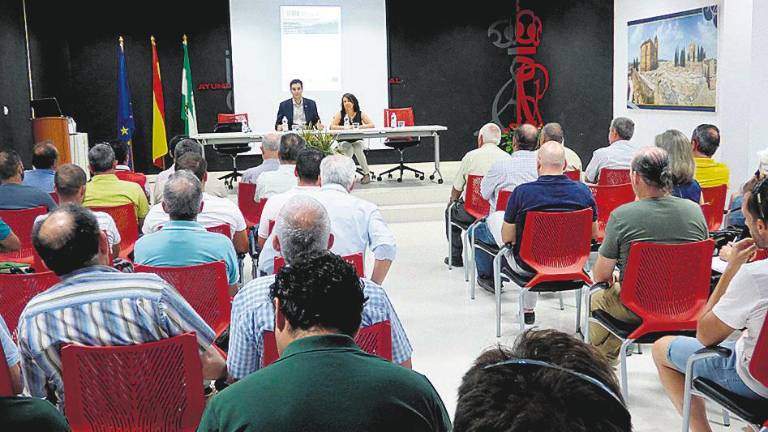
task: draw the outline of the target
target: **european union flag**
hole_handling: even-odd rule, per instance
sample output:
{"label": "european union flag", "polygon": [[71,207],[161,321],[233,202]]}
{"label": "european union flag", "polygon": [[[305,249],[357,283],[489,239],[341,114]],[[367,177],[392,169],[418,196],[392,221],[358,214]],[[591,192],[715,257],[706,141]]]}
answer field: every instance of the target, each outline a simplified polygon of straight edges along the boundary
{"label": "european union flag", "polygon": [[132,151],[130,151],[130,146],[133,136],[135,127],[127,75],[127,70],[123,42],[123,38],[119,37],[118,60],[118,96],[117,119],[117,136],[119,141],[129,142],[130,165],[132,165]]}

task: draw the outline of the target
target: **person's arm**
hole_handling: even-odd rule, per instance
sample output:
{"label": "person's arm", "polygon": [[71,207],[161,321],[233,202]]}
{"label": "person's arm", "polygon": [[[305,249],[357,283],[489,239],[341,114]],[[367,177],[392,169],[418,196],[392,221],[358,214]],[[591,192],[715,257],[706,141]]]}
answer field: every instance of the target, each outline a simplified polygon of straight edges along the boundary
{"label": "person's arm", "polygon": [[203,377],[207,380],[216,380],[225,377],[227,369],[226,362],[220,352],[212,345],[200,354],[202,366]]}
{"label": "person's arm", "polygon": [[11,382],[11,389],[14,395],[21,394],[24,390],[22,379],[20,363],[17,363],[13,366],[9,367],[9,370]]}
{"label": "person's arm", "polygon": [[501,179],[501,161],[494,163],[483,178],[481,182],[481,186],[480,188],[482,197],[486,200],[490,201],[492,197],[493,197],[497,187],[500,183]]}
{"label": "person's arm", "polygon": [[593,183],[591,184],[597,183],[597,179],[599,168],[599,162],[597,153],[593,153],[593,156],[584,172],[585,183]]}
{"label": "person's arm", "polygon": [[339,130],[344,129],[344,125],[339,125],[340,121],[340,114],[338,111],[333,117],[329,126],[329,129],[334,130]]}
{"label": "person's arm", "polygon": [[501,234],[502,236],[502,240],[504,244],[514,244],[516,241],[516,228],[515,224],[509,224],[511,223],[503,222]]}
{"label": "person's arm", "polygon": [[592,240],[596,240],[598,239],[599,231],[598,224],[596,220],[592,225]]}
{"label": "person's arm", "polygon": [[460,191],[452,187],[450,198],[450,201],[451,203],[456,201],[460,199],[462,194],[462,191]]}
{"label": "person's arm", "polygon": [[724,322],[717,316],[713,310],[717,304],[721,301],[739,270],[755,252],[757,248],[753,239],[748,238],[735,243],[732,248],[728,263],[714,291],[710,297],[698,321],[696,337],[703,345],[708,346],[718,344],[727,338],[735,329]]}
{"label": "person's arm", "polygon": [[18,348],[12,339],[6,324],[0,316],[0,345],[5,356],[6,357],[0,359],[5,362],[8,366],[10,374],[12,391],[14,395],[19,394],[23,392],[23,386],[20,368],[20,354]]}
{"label": "person's arm", "polygon": [[371,280],[377,284],[382,285],[385,278],[391,266],[393,260],[386,259],[380,260],[376,258],[374,265],[373,271],[371,276]]}
{"label": "person's arm", "polygon": [[113,244],[111,248],[112,257],[114,258],[118,257],[121,249],[119,243],[115,244]]}
{"label": "person's arm", "polygon": [[10,252],[18,250],[22,247],[17,236],[11,230],[8,235],[2,240],[0,240],[0,251],[6,252]]}
{"label": "person's arm", "polygon": [[375,128],[375,125],[368,115],[366,113],[362,113],[361,117],[362,123],[360,126],[362,128]]}
{"label": "person's arm", "polygon": [[599,254],[592,271],[592,278],[595,283],[599,283],[604,282],[610,284],[612,284],[614,280],[613,277],[613,273],[616,266],[617,260],[613,259],[607,258]]}
{"label": "person's arm", "polygon": [[236,253],[246,253],[249,251],[249,247],[248,236],[246,230],[242,230],[236,232],[233,237],[232,240]]}
{"label": "person's arm", "polygon": [[[282,118],[285,117],[289,117],[283,113],[283,105],[282,101],[279,105],[276,117],[275,125],[275,129],[276,131],[280,131],[281,130],[282,122]],[[288,119],[289,125],[290,127],[290,119]]]}
{"label": "person's arm", "polygon": [[396,242],[393,234],[384,220],[378,208],[373,207],[369,216],[368,235],[368,242],[376,260],[371,278],[376,283],[381,285],[396,255]]}

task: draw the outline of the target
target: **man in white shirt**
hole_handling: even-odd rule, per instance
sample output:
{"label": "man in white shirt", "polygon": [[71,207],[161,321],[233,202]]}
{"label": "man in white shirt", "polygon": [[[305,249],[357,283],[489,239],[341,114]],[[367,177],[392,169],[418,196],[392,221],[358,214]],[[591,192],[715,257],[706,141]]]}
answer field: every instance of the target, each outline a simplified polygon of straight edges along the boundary
{"label": "man in white shirt", "polygon": [[586,182],[591,183],[597,183],[600,174],[600,170],[604,168],[615,169],[629,169],[630,165],[635,154],[640,146],[630,142],[634,132],[634,123],[631,119],[623,117],[618,117],[612,120],[608,136],[609,146],[595,150],[589,164],[584,172]]}
{"label": "man in white shirt", "polygon": [[490,208],[495,210],[497,197],[500,190],[513,190],[518,185],[534,181],[538,179],[536,150],[538,145],[538,131],[533,125],[523,124],[516,129],[513,138],[513,152],[510,159],[495,162],[490,168],[481,183],[481,196],[490,202]]}
{"label": "man in white shirt", "polygon": [[[174,161],[177,161],[183,155],[189,152],[193,152],[202,156],[204,152],[203,146],[194,139],[187,138],[183,138],[174,145],[173,138],[170,142]],[[169,168],[159,173],[156,177],[152,197],[152,203],[157,204],[162,201],[163,188],[168,179],[176,170],[175,164]],[[227,198],[227,192],[222,183],[216,182],[210,182],[205,185],[204,191],[208,194],[223,198]]]}
{"label": "man in white shirt", "polygon": [[[230,227],[230,237],[233,242],[236,252],[240,254],[248,252],[248,240],[245,220],[238,206],[227,198],[222,198],[203,192],[202,210],[197,215],[197,222],[205,228],[209,228],[225,224]],[[207,178],[207,162],[201,155],[194,152],[190,152],[180,156],[176,161],[175,167],[179,170],[189,170],[205,185]],[[163,209],[162,202],[152,206],[145,220],[142,231],[145,235],[157,231],[170,220],[170,215]]]}
{"label": "man in white shirt", "polygon": [[[470,151],[463,157],[451,191],[449,206],[446,210],[445,216],[447,233],[449,228],[448,220],[468,225],[474,222],[475,218],[466,212],[462,198],[469,175],[485,176],[491,166],[496,162],[502,160],[508,160],[512,157],[505,151],[498,147],[501,137],[501,130],[496,124],[488,123],[482,127],[478,133],[477,148]],[[461,231],[458,227],[452,226],[449,234],[452,238],[451,262],[455,266],[463,266],[462,255],[463,247],[461,237]],[[448,257],[443,261],[448,264]],[[456,205],[450,206],[455,201]],[[449,208],[451,215],[448,214]]]}
{"label": "man in white shirt", "polygon": [[[653,346],[653,356],[662,382],[668,395],[680,413],[684,394],[684,375],[688,358],[704,347],[718,345],[730,350],[730,355],[705,358],[694,363],[693,374],[712,381],[729,391],[742,397],[755,400],[768,398],[768,389],[754,378],[749,371],[750,362],[768,310],[768,259],[746,263],[758,248],[768,248],[768,181],[763,180],[744,195],[742,210],[752,238],[741,240],[734,245],[727,266],[698,321],[696,337],[665,337],[658,340]],[[691,429],[696,432],[710,431],[704,403],[700,398],[693,398],[691,406]],[[734,331],[742,331],[737,341],[726,341]]]}
{"label": "man in white shirt", "polygon": [[255,194],[254,199],[257,202],[264,198],[269,198],[274,195],[287,191],[297,186],[298,182],[295,173],[295,166],[298,153],[304,148],[306,143],[300,135],[293,133],[287,133],[281,136],[278,155],[280,163],[280,167],[274,171],[262,173],[259,177]]}
{"label": "man in white shirt", "polygon": [[[54,186],[59,198],[59,205],[74,204],[81,206],[84,198],[87,179],[86,174],[82,168],[73,164],[65,164],[58,167],[54,176]],[[120,250],[121,236],[112,217],[104,212],[94,211],[100,229],[106,233],[113,257],[118,257]],[[38,223],[46,218],[48,214],[38,216],[34,223]]]}
{"label": "man in white shirt", "polygon": [[276,133],[268,133],[263,138],[261,144],[261,149],[263,161],[262,164],[248,169],[243,172],[242,182],[257,184],[257,181],[260,175],[266,172],[275,171],[281,166],[278,158],[278,154],[280,142],[280,135]]}

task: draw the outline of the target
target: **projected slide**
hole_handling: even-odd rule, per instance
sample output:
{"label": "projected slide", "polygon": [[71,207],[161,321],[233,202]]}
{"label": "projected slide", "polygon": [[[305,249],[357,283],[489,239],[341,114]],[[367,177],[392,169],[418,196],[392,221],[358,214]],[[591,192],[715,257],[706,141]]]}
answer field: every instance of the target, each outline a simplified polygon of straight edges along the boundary
{"label": "projected slide", "polygon": [[305,90],[313,91],[337,91],[341,89],[341,8],[333,6],[280,6],[281,24],[282,81],[285,85],[294,78],[300,78],[304,83]]}

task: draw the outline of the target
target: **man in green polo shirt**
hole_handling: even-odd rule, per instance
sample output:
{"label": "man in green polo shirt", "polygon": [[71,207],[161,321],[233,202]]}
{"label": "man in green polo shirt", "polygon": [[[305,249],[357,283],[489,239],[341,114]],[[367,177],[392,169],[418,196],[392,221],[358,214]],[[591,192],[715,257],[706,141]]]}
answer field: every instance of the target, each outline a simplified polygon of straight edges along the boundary
{"label": "man in green polo shirt", "polygon": [[422,375],[362,351],[352,339],[358,330],[365,301],[362,285],[352,266],[336,255],[325,251],[310,253],[283,267],[276,277],[270,293],[275,306],[275,336],[280,359],[267,367],[247,376],[220,393],[209,402],[198,431],[449,431],[451,426],[448,415],[441,399],[427,378]]}

